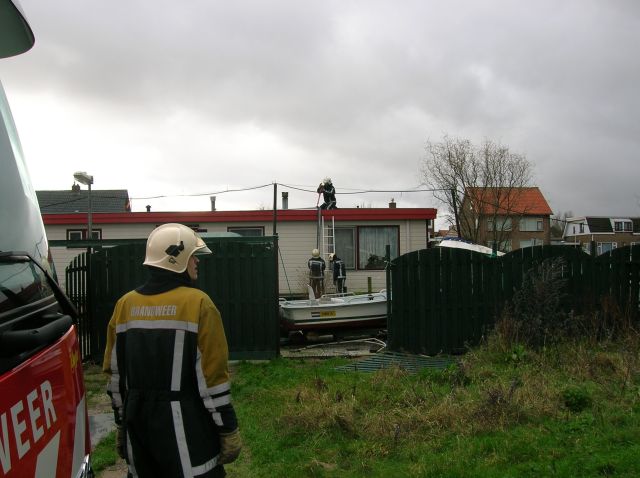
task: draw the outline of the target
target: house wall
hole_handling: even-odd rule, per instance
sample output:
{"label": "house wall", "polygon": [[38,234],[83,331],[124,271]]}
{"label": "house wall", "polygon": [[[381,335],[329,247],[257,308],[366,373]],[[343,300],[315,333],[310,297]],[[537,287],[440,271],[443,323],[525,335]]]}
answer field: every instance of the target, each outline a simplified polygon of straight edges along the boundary
{"label": "house wall", "polygon": [[616,233],[580,234],[564,236],[565,243],[579,243],[586,252],[590,252],[590,244],[593,240],[596,244],[605,243],[615,243],[615,248],[618,248],[635,244],[640,244],[640,234],[628,232],[620,232]]}
{"label": "house wall", "polygon": [[[521,248],[521,241],[535,239],[541,241],[543,245],[548,245],[551,241],[550,217],[541,215],[526,215],[524,216],[511,216],[511,231],[505,231],[502,235],[511,241],[511,246],[512,250]],[[507,216],[502,216],[490,217],[484,216],[480,219],[479,232],[479,238],[482,245],[489,245],[489,241],[491,241],[493,232],[488,230],[488,221],[493,219],[502,220]],[[535,218],[542,219],[543,223],[543,231],[520,231],[519,224],[521,218]]]}
{"label": "house wall", "polygon": [[[307,221],[284,221],[277,224],[277,230],[280,250],[279,257],[279,288],[281,294],[298,294],[305,293],[308,280],[307,262],[317,242],[316,222]],[[427,220],[414,220],[386,221],[336,221],[336,227],[378,226],[395,225],[399,226],[399,254],[426,248],[428,239]],[[152,223],[132,223],[128,224],[94,224],[94,229],[101,229],[103,239],[146,239],[156,225]],[[347,286],[349,291],[364,292],[368,290],[368,278],[371,278],[372,290],[376,291],[386,287],[385,270],[347,270]],[[65,269],[74,258],[86,250],[82,248],[52,247],[51,251],[60,284],[65,288]],[[227,227],[264,227],[265,235],[273,235],[273,226],[271,222],[229,222],[207,223],[200,222],[199,226],[209,233],[227,232]],[[68,229],[78,229],[77,225],[45,225],[49,240],[66,240]],[[327,259],[327,270],[325,284],[327,293],[335,292]]]}
{"label": "house wall", "polygon": [[[278,224],[278,230],[280,253],[279,278],[281,294],[298,294],[305,293],[308,280],[308,271],[307,262],[311,256],[311,252],[317,245],[316,223],[307,222],[290,222]],[[342,221],[334,223],[336,227],[378,226],[393,225],[399,226],[399,255],[427,247],[427,226],[425,220],[406,220],[400,222],[378,221]],[[371,278],[373,292],[386,288],[386,276],[384,270],[347,270],[347,277],[346,284],[349,291],[358,292],[366,292],[368,288],[368,280]],[[325,278],[325,292],[330,293],[335,292],[329,267],[328,257],[324,257],[327,264],[327,270]]]}
{"label": "house wall", "polygon": [[520,231],[519,226],[519,218],[515,219],[514,218],[515,226],[512,232],[512,248],[514,249],[522,247],[520,241],[535,239],[542,242],[543,245],[549,245],[551,232],[550,225],[550,216],[529,216],[533,218],[541,218],[543,222],[543,231]]}

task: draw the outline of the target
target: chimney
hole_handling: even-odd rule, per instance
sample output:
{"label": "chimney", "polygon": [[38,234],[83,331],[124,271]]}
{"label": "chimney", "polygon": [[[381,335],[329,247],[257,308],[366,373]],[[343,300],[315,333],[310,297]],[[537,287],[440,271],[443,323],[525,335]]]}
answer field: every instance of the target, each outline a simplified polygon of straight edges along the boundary
{"label": "chimney", "polygon": [[392,198],[390,203],[389,204],[389,208],[396,208],[396,204],[394,200],[394,198]]}
{"label": "chimney", "polygon": [[151,205],[146,205],[146,210],[147,212],[151,212]]}
{"label": "chimney", "polygon": [[288,208],[288,192],[282,192],[282,208],[283,210],[287,210]]}
{"label": "chimney", "polygon": [[211,211],[216,211],[216,196],[210,196],[211,207]]}

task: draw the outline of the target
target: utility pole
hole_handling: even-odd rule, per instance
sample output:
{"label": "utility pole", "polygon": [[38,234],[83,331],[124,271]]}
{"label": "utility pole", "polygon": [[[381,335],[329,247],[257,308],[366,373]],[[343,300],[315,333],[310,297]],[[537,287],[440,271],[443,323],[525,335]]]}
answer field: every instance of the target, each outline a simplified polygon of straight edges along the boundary
{"label": "utility pole", "polygon": [[458,238],[462,238],[460,227],[459,217],[458,212],[458,208],[456,198],[456,193],[455,189],[451,189],[451,192],[453,208],[454,212],[456,227]]}
{"label": "utility pole", "polygon": [[274,190],[273,191],[273,236],[277,236],[277,182],[274,182],[273,185]]}

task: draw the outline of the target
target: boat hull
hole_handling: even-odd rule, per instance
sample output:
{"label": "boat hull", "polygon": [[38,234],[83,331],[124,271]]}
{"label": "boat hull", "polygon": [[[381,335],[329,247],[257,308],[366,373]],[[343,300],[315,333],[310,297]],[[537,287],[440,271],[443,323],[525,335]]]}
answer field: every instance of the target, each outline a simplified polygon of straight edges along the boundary
{"label": "boat hull", "polygon": [[299,330],[306,331],[313,330],[386,327],[387,311],[386,295],[382,293],[377,293],[340,297],[342,298],[322,298],[318,300],[302,300],[284,301],[280,303],[281,328],[290,331]]}

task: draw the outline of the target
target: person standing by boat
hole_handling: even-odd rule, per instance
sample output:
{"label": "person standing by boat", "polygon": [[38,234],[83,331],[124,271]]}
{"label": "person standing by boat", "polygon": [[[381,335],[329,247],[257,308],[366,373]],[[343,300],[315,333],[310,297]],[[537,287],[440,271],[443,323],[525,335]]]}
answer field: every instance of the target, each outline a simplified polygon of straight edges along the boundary
{"label": "person standing by boat", "polygon": [[335,188],[332,183],[331,178],[326,177],[319,186],[317,190],[318,193],[323,195],[324,203],[319,207],[322,209],[337,209],[337,203],[335,193]]}
{"label": "person standing by boat", "polygon": [[329,255],[330,260],[331,268],[333,272],[333,282],[337,292],[342,294],[346,292],[345,281],[346,283],[346,267],[344,261],[339,258],[335,252]]}
{"label": "person standing by boat", "polygon": [[324,272],[326,268],[326,264],[323,258],[321,257],[318,249],[312,249],[312,257],[308,260],[309,276],[310,281],[309,284],[313,290],[315,298],[320,298],[324,292]]}
{"label": "person standing by boat", "polygon": [[196,288],[198,254],[212,254],[203,240],[190,228],[181,224],[170,223],[159,226],[148,237],[144,264],[149,270],[149,280],[140,287],[124,295],[117,303],[107,329],[107,341],[102,370],[109,376],[107,391],[111,398],[117,427],[116,443],[118,454],[127,460],[130,477],[201,477],[214,478],[226,476],[223,464],[233,462],[240,454],[241,444],[236,414],[231,402],[228,362],[228,347],[219,311],[206,293]]}

